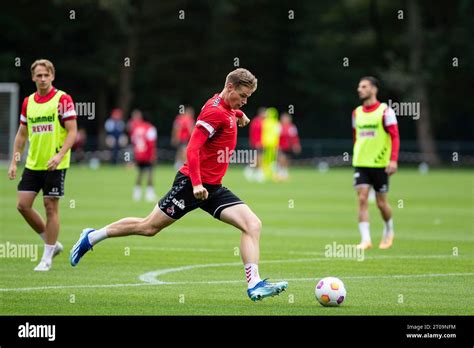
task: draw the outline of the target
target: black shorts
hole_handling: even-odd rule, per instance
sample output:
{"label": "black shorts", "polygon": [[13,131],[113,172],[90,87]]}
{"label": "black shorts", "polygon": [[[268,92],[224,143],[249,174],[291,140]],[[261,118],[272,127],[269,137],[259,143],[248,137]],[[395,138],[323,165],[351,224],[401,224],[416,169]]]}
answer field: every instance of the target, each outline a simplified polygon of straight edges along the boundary
{"label": "black shorts", "polygon": [[140,161],[136,161],[136,166],[141,170],[149,168],[151,168],[153,167],[153,163],[151,162]]}
{"label": "black shorts", "polygon": [[179,219],[189,212],[197,208],[200,208],[207,212],[217,219],[220,219],[220,214],[225,208],[245,203],[229,190],[221,185],[202,184],[210,194],[206,200],[195,199],[193,192],[193,187],[190,178],[178,171],[173,183],[171,190],[159,201],[158,205],[161,211],[171,218],[175,219]]}
{"label": "black shorts", "polygon": [[32,170],[25,168],[18,186],[18,191],[28,191],[37,193],[41,190],[43,190],[43,197],[57,197],[59,198],[64,196],[64,185],[66,173],[66,169],[50,171],[46,170]]}
{"label": "black shorts", "polygon": [[373,187],[375,191],[380,193],[384,193],[388,192],[389,188],[389,179],[387,173],[385,172],[385,168],[377,168],[359,167],[355,167],[354,178],[354,187],[368,185]]}

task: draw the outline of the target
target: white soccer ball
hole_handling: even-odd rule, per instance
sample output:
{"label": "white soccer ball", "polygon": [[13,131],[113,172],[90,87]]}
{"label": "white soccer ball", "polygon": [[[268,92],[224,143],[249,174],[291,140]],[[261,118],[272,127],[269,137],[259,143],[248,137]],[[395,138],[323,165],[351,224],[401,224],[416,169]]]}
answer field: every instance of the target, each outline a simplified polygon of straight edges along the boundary
{"label": "white soccer ball", "polygon": [[324,306],[333,307],[338,306],[342,304],[346,297],[346,290],[344,285],[342,281],[335,277],[327,277],[318,281],[316,286],[315,291],[316,298],[320,304]]}

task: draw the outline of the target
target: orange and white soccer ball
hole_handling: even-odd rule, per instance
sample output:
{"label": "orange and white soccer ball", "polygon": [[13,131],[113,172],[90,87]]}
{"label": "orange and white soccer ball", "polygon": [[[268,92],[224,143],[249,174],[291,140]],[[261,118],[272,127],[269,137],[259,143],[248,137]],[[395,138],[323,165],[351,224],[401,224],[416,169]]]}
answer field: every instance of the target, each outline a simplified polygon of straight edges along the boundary
{"label": "orange and white soccer ball", "polygon": [[316,298],[320,304],[324,306],[333,307],[341,305],[344,301],[346,297],[346,290],[344,285],[342,281],[335,277],[327,277],[318,281],[316,286],[315,291]]}

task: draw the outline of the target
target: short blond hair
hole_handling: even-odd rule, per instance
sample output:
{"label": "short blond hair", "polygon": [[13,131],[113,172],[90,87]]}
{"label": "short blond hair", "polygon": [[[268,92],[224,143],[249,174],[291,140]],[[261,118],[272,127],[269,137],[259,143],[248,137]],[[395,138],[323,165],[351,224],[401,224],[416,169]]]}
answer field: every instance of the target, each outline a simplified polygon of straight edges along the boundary
{"label": "short blond hair", "polygon": [[253,93],[257,88],[257,79],[249,70],[242,68],[238,68],[227,75],[226,79],[225,84],[231,83],[237,88],[243,86],[250,88]]}
{"label": "short blond hair", "polygon": [[55,75],[55,68],[52,62],[46,59],[37,59],[31,66],[31,73],[33,77],[34,75],[34,71],[36,67],[40,65],[45,67],[52,75]]}

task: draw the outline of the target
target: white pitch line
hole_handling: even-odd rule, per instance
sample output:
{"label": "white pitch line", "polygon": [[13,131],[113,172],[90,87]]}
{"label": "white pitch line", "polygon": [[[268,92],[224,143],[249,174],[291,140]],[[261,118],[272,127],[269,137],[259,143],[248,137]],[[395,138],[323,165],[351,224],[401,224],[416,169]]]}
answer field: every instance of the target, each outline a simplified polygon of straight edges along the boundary
{"label": "white pitch line", "polygon": [[[147,283],[160,284],[164,284],[168,283],[156,279],[157,277],[165,274],[184,271],[192,269],[205,268],[223,267],[234,266],[242,266],[242,262],[234,262],[230,263],[221,263],[203,264],[199,264],[183,266],[174,268],[163,269],[146,273],[139,276],[139,279]],[[327,260],[327,258],[306,258],[302,259],[298,259],[276,260],[270,260],[260,261],[260,264],[265,263],[290,263],[297,262],[320,261]]]}
{"label": "white pitch line", "polygon": [[[167,284],[170,282],[159,281],[157,277],[165,274],[184,271],[192,269],[218,267],[237,266],[241,266],[242,262],[236,262],[232,263],[224,263],[202,264],[198,264],[172,268],[164,269],[153,271],[140,275],[139,279],[146,283],[161,284]],[[365,259],[375,260],[376,259],[419,259],[442,258],[454,258],[454,256],[448,255],[399,255],[397,256],[384,256],[366,257]],[[357,259],[351,258],[336,258],[325,257],[321,258],[309,258],[299,259],[277,260],[264,260],[259,263],[288,263],[297,262],[320,261],[328,261],[336,259],[346,261],[354,261]]]}
{"label": "white pitch line", "polygon": [[[126,287],[156,286],[161,285],[198,285],[202,284],[206,285],[221,284],[230,284],[245,283],[245,280],[215,280],[217,281],[174,282],[136,283],[114,284],[81,285],[53,286],[22,288],[0,288],[0,292],[10,292],[35,291],[61,289],[74,288],[74,289],[83,288],[103,288]],[[385,275],[363,276],[341,276],[339,278],[355,280],[378,279],[393,279],[416,278],[445,277],[460,276],[474,276],[474,273],[448,273],[444,274],[425,274]],[[315,278],[292,278],[282,279],[280,280],[293,281],[317,281],[323,276]]]}
{"label": "white pitch line", "polygon": [[[444,274],[419,274],[391,275],[385,275],[363,276],[339,276],[340,278],[345,279],[357,280],[376,279],[393,279],[416,278],[446,277],[455,276],[474,276],[474,273],[448,273]],[[245,283],[245,280],[228,280],[224,281],[212,281],[178,282],[172,282],[150,283],[148,284],[161,285],[187,285],[210,284],[208,285],[216,284],[239,283]],[[322,275],[321,277],[311,278],[296,278],[274,279],[276,281],[317,281],[324,277]]]}
{"label": "white pitch line", "polygon": [[[72,285],[62,285],[35,287],[15,288],[0,288],[0,292],[36,291],[62,289],[99,288],[134,287],[156,285],[177,285],[200,284],[215,284],[238,283],[244,283],[244,280],[230,280],[183,282],[167,282],[159,280],[155,277],[166,274],[194,269],[203,268],[237,266],[241,266],[242,262],[234,262],[230,263],[223,263],[201,264],[184,266],[173,268],[163,269],[146,273],[139,276],[141,283],[108,284]],[[429,274],[405,275],[347,276],[339,276],[345,279],[375,279],[392,278],[390,279],[405,278],[438,277],[445,276],[469,276],[474,275],[474,273],[448,273],[446,274]],[[450,255],[400,255],[396,256],[384,256],[366,257],[369,259],[407,259],[452,258],[457,258]],[[336,258],[311,258],[261,261],[260,263],[268,264],[275,263],[287,263],[317,261],[328,261]],[[291,278],[285,280],[292,281],[314,281],[320,278]],[[340,260],[355,261],[355,259],[341,259]]]}

